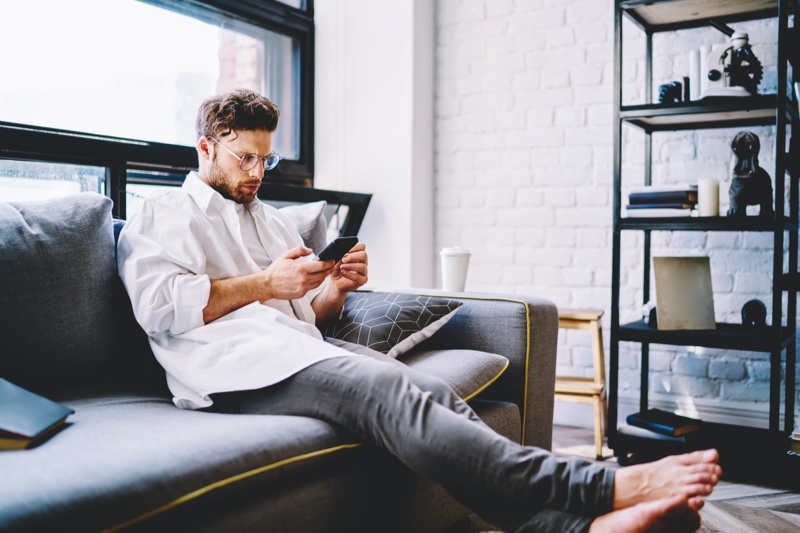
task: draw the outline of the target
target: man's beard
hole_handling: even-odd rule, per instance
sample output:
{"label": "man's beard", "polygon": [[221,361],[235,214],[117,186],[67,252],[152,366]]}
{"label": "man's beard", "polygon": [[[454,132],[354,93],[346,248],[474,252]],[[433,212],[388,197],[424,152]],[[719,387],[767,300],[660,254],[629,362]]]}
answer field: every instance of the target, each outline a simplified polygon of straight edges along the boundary
{"label": "man's beard", "polygon": [[240,204],[247,204],[252,202],[256,198],[247,198],[242,192],[231,185],[230,181],[226,179],[226,175],[217,162],[216,157],[213,158],[210,173],[211,186],[225,198]]}

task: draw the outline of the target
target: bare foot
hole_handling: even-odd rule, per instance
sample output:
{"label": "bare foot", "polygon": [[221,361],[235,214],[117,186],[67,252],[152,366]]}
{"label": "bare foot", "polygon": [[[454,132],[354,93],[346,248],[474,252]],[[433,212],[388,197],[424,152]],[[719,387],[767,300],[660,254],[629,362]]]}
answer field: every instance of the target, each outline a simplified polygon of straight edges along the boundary
{"label": "bare foot", "polygon": [[613,512],[599,517],[592,522],[588,533],[660,533],[696,532],[700,526],[701,522],[699,511],[704,502],[698,497],[688,499],[682,495],[673,497],[641,503],[625,509]]}
{"label": "bare foot", "polygon": [[655,462],[621,468],[616,471],[613,510],[623,509],[640,503],[678,496],[686,498],[710,495],[721,476],[721,469],[717,463],[719,456],[716,450],[711,449],[675,456],[669,456]]}

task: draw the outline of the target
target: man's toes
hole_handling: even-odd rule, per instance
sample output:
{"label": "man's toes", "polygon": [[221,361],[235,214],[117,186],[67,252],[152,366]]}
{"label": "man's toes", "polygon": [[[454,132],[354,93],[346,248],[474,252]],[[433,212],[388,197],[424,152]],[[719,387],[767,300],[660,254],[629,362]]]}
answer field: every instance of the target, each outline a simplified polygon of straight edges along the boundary
{"label": "man's toes", "polygon": [[697,483],[695,484],[688,484],[684,486],[680,492],[688,497],[701,496],[706,496],[710,495],[713,491],[713,486],[708,484]]}
{"label": "man's toes", "polygon": [[695,512],[699,512],[700,508],[701,510],[704,505],[705,501],[702,497],[691,497],[688,503],[689,507]]}
{"label": "man's toes", "polygon": [[680,456],[682,464],[715,464],[719,458],[718,452],[714,449],[709,449],[707,450],[701,450],[684,454]]}
{"label": "man's toes", "polygon": [[708,472],[696,472],[688,475],[685,479],[684,483],[695,484],[701,483],[704,484],[714,484],[718,481],[717,476],[712,473]]}
{"label": "man's toes", "polygon": [[719,452],[715,449],[709,449],[704,451],[703,460],[706,462],[711,462],[716,463],[719,459]]}

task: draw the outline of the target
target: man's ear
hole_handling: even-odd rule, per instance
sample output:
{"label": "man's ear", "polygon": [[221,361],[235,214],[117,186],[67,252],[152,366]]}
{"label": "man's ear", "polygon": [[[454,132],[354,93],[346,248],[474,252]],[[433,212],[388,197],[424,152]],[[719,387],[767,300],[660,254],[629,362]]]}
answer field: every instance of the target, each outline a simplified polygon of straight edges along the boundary
{"label": "man's ear", "polygon": [[210,160],[212,159],[212,155],[210,153],[210,148],[211,144],[208,138],[202,135],[198,140],[196,145],[199,157],[200,157],[201,161]]}

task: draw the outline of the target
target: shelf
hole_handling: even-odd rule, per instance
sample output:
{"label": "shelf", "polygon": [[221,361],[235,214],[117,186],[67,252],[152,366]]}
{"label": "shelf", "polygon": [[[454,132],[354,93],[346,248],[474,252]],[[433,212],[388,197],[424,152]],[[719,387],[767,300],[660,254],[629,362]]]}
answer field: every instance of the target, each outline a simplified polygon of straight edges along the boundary
{"label": "shelf", "polygon": [[734,127],[761,125],[772,125],[776,123],[776,95],[770,94],[742,98],[736,97],[715,97],[674,105],[654,104],[622,106],[620,113],[620,118],[647,131],[662,131],[692,129]]}
{"label": "shelf", "polygon": [[[795,371],[796,306],[795,291],[800,294],[800,269],[792,262],[792,273],[786,273],[785,259],[797,257],[798,208],[796,199],[800,167],[792,163],[800,158],[800,152],[788,140],[797,140],[798,108],[792,88],[785,94],[759,94],[742,97],[712,97],[675,104],[642,103],[634,105],[620,105],[623,92],[623,58],[630,21],[636,37],[644,37],[645,92],[653,89],[654,33],[678,30],[672,40],[691,34],[682,30],[729,25],[738,30],[743,22],[766,19],[779,36],[773,48],[778,81],[795,81],[800,52],[800,30],[796,19],[800,13],[800,0],[615,0],[615,28],[614,89],[616,97],[613,130],[614,156],[613,181],[614,204],[613,221],[610,367],[608,399],[609,444],[621,461],[639,462],[692,449],[715,447],[720,451],[724,475],[737,472],[774,479],[776,472],[795,480],[800,477],[800,457],[787,457],[789,446],[787,437],[798,410],[792,401],[796,394]],[[644,231],[644,240],[637,245],[648,264],[653,250],[652,231],[693,232],[762,232],[767,241],[779,240],[782,244],[771,249],[772,297],[766,304],[776,318],[774,327],[750,328],[738,323],[717,323],[714,330],[684,330],[660,331],[641,320],[620,325],[624,269],[630,266],[622,262],[624,231]],[[776,149],[772,179],[786,186],[780,192],[791,201],[785,210],[783,197],[774,200],[781,217],[679,217],[625,218],[621,215],[653,215],[625,210],[623,189],[627,139],[621,130],[624,124],[635,127],[645,134],[643,167],[648,185],[653,175],[654,133],[672,131],[698,131],[692,138],[704,138],[702,130],[727,128],[735,131],[763,125],[776,132],[774,141],[788,144]],[[769,354],[769,388],[764,390],[764,401],[769,403],[769,430],[738,426],[736,417],[731,425],[707,423],[692,438],[666,440],[619,430],[619,388],[621,343],[638,343],[643,353],[648,353],[648,344],[673,346],[673,350],[691,346]],[[650,389],[647,374],[635,372],[642,381],[639,397],[643,409],[648,403]],[[647,300],[653,294],[651,265],[644,266],[642,286]],[[687,181],[697,181],[697,175],[685,175]],[[649,369],[645,359],[641,360],[643,373]],[[729,320],[740,322],[733,314]]]}
{"label": "shelf", "polygon": [[711,2],[704,0],[626,0],[620,2],[620,7],[626,15],[642,28],[652,32],[671,31],[679,29],[708,26],[711,19],[726,23],[764,18],[776,17],[778,13],[778,0],[718,0]]}
{"label": "shelf", "polygon": [[[796,475],[800,472],[800,458],[788,456],[789,443],[787,432],[708,422],[703,422],[701,430],[685,443],[649,438],[637,435],[630,435],[617,430],[613,436],[609,435],[610,440],[609,445],[616,455],[632,453],[647,459],[702,449],[715,448],[720,452],[720,464],[723,469],[723,479],[735,479],[774,483],[781,480],[788,480],[792,488],[796,487],[796,479],[786,475],[790,472]],[[783,474],[776,478],[777,471]]]}
{"label": "shelf", "polygon": [[794,332],[786,328],[781,328],[781,335],[780,344],[776,341],[773,329],[757,330],[744,329],[741,324],[717,323],[717,330],[671,330],[665,331],[652,328],[642,321],[638,321],[619,326],[619,341],[625,341],[672,345],[698,346],[715,348],[767,352],[771,352],[775,349],[784,349],[794,338]]}
{"label": "shelf", "polygon": [[774,221],[761,219],[755,216],[742,218],[720,217],[696,217],[620,218],[619,229],[624,230],[686,231],[752,231],[771,232],[777,229],[790,230],[796,230],[798,225],[786,219],[782,227],[776,228]]}

